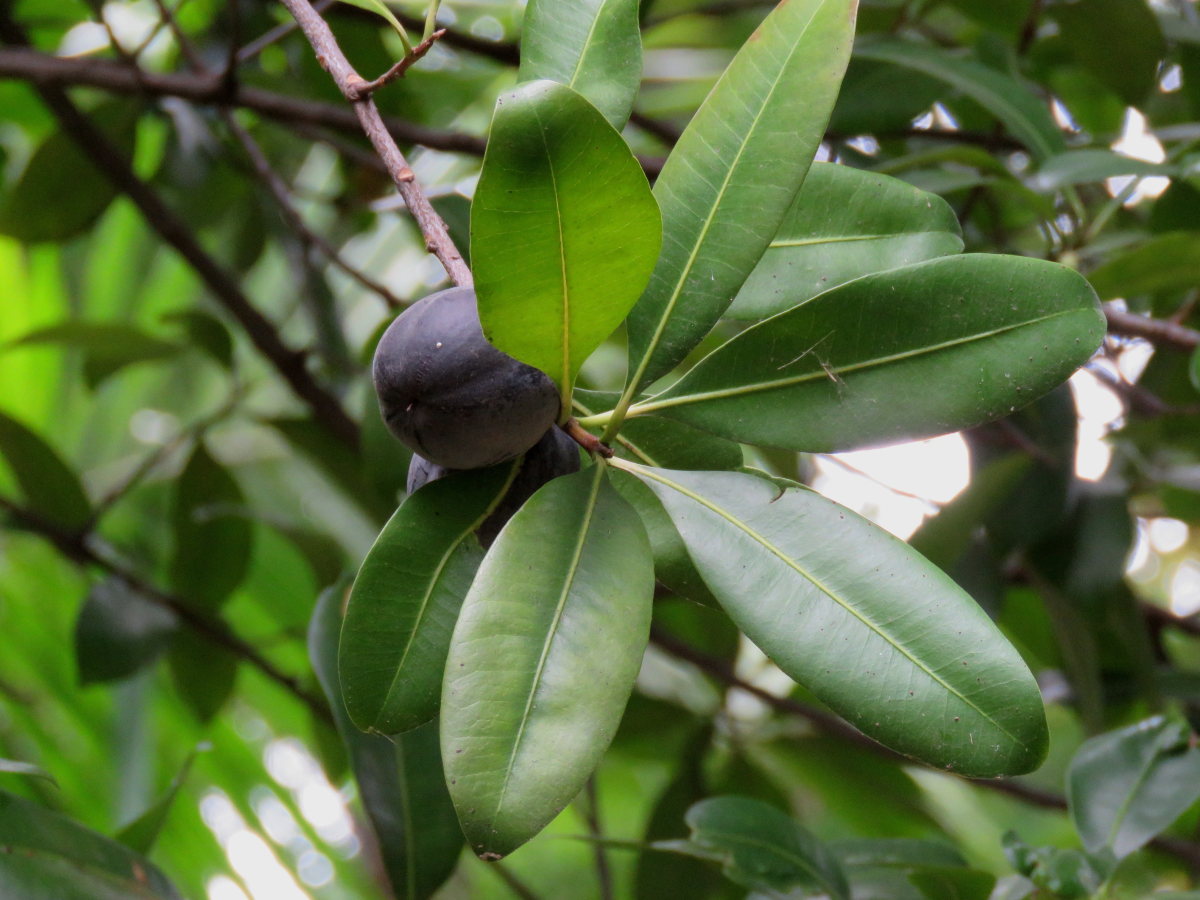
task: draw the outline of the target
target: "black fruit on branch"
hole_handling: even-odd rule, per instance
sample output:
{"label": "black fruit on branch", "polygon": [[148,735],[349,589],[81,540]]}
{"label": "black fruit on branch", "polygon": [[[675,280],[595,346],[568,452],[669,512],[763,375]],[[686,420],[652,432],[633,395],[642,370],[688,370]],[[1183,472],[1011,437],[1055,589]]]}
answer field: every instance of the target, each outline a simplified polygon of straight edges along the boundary
{"label": "black fruit on branch", "polygon": [[561,406],[557,388],[546,374],[511,357],[491,345],[483,335],[473,289],[454,288],[425,297],[401,314],[384,333],[374,355],[373,376],[383,418],[391,432],[404,444],[432,463],[452,469],[481,468],[511,459],[531,448],[557,420]]}
{"label": "black fruit on branch", "polygon": [[[579,445],[558,426],[552,426],[525,455],[521,467],[512,484],[498,506],[475,532],[484,548],[489,547],[505,524],[541,486],[558,477],[578,472],[581,467]],[[415,454],[410,463],[407,482],[407,491],[410,495],[429,482],[437,480],[453,470],[430,462]]]}

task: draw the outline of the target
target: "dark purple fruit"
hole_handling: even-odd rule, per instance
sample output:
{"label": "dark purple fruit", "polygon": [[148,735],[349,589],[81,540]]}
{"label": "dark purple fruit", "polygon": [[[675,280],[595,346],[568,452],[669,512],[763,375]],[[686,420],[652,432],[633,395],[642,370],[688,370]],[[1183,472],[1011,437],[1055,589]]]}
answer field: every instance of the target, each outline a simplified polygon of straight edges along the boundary
{"label": "dark purple fruit", "polygon": [[[542,485],[557,477],[578,472],[581,466],[578,444],[555,425],[526,453],[520,469],[505,496],[493,512],[475,532],[484,547],[489,547],[505,524]],[[410,495],[429,482],[448,474],[454,470],[432,463],[418,455],[413,455],[408,472],[407,490]]]}
{"label": "dark purple fruit", "polygon": [[428,461],[453,469],[471,469],[489,466],[513,458],[531,448],[557,420],[561,406],[557,387],[546,374],[503,353],[488,342],[482,333],[474,291],[468,288],[454,288],[425,297],[402,313],[386,330],[375,350],[373,376],[383,418],[391,432],[403,443]]}

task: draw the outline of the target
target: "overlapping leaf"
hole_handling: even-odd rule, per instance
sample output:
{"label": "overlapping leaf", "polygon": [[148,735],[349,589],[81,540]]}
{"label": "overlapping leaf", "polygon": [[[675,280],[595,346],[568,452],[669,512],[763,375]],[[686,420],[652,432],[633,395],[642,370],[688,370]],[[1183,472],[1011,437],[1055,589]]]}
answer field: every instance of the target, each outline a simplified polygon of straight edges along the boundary
{"label": "overlapping leaf", "polygon": [[733,440],[803,451],[837,451],[943,434],[1011,413],[1058,385],[1089,358],[1102,339],[1106,328],[1094,293],[1084,279],[1072,270],[1036,259],[967,254],[860,278],[748,329],[708,356],[666,391],[633,407],[631,415],[645,412],[680,420]]}
{"label": "overlapping leaf", "polygon": [[720,318],[768,246],[802,184],[825,130],[849,55],[857,8],[857,0],[792,0],[777,7],[742,48],[691,121],[666,162],[653,190],[663,213],[663,249],[646,292],[631,313],[629,323],[630,392],[639,391],[676,366]]}
{"label": "overlapping leaf", "polygon": [[340,679],[347,711],[358,729],[388,734],[410,731],[437,716],[446,655],[459,609],[485,553],[473,533],[505,494],[520,463],[510,463],[432,481],[406,499],[380,534],[361,567],[349,599],[340,644]]}
{"label": "overlapping leaf", "polygon": [[553,480],[538,491],[510,521],[488,553],[463,604],[447,658],[441,708],[442,755],[451,795],[472,851],[484,858],[497,859],[517,848],[543,828],[578,794],[615,734],[640,666],[648,635],[654,580],[650,545],[637,514],[609,483],[603,463],[590,469]]}
{"label": "overlapping leaf", "polygon": [[628,119],[641,81],[642,57],[638,0],[532,0],[527,7],[522,25],[520,70],[518,76],[521,81],[550,80],[574,89],[595,106],[616,129],[621,129]]}
{"label": "overlapping leaf", "polygon": [[448,795],[440,761],[436,722],[391,740],[359,731],[350,719],[343,702],[338,673],[338,641],[341,628],[341,605],[346,589],[345,584],[332,586],[319,597],[308,631],[308,651],[313,668],[332,709],[337,731],[346,747],[362,801],[379,845],[380,856],[396,900],[426,900],[437,892],[454,871],[464,842]]}
{"label": "overlapping leaf", "polygon": [[498,99],[487,152],[471,212],[471,251],[480,318],[485,336],[504,352],[547,373],[559,387],[566,406],[574,379],[586,357],[619,326],[647,282],[660,246],[662,222],[643,170],[620,135],[585,98],[570,88],[545,80],[525,84]]}
{"label": "overlapping leaf", "polygon": [[814,163],[801,189],[768,248],[726,313],[729,318],[748,319],[768,317],[860,276],[960,252],[963,247],[958,219],[944,199],[890,177],[830,163]]}
{"label": "overlapping leaf", "polygon": [[981,776],[1024,773],[1037,767],[1046,753],[1047,735],[1039,688],[1022,660],[979,607],[943,573],[898,539],[843,507],[805,488],[780,488],[765,479],[741,473],[688,473],[632,467],[634,473],[655,493],[669,513],[705,581],[734,621],[779,667],[871,737],[903,753],[962,774]]}

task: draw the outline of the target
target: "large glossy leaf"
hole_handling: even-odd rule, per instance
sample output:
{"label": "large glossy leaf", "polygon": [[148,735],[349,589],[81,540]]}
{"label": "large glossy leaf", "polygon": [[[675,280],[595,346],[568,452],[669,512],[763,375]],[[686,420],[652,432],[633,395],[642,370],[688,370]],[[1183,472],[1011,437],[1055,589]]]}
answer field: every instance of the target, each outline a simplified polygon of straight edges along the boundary
{"label": "large glossy leaf", "polygon": [[0,847],[6,848],[0,854],[0,897],[24,900],[179,900],[180,896],[160,870],[145,858],[62,815],[0,790]]}
{"label": "large glossy leaf", "polygon": [[106,378],[127,366],[143,362],[169,359],[178,356],[184,348],[179,345],[156,338],[132,326],[114,323],[72,321],[38,330],[13,342],[14,346],[36,344],[57,344],[75,347],[83,351],[85,380],[93,389]]}
{"label": "large glossy leaf", "polygon": [[357,575],[346,611],[339,652],[339,668],[344,700],[352,721],[362,730],[390,734],[408,731],[433,719],[437,715],[447,651],[460,607],[484,554],[474,532],[500,501],[519,469],[519,461],[480,470],[452,475],[430,483],[406,499],[378,537]]}
{"label": "large glossy leaf", "polygon": [[641,81],[642,55],[638,0],[531,0],[522,22],[520,81],[549,80],[571,87],[593,104],[616,129],[621,129],[628,120]]}
{"label": "large glossy leaf", "polygon": [[45,440],[17,420],[0,412],[0,453],[12,472],[30,510],[48,522],[68,530],[78,529],[86,525],[91,516],[91,505],[78,477]]}
{"label": "large glossy leaf", "polygon": [[1154,11],[1144,0],[1074,0],[1074,2],[1051,4],[1047,11],[1057,22],[1061,39],[1070,50],[1078,63],[1102,84],[1115,92],[1126,104],[1139,106],[1156,84],[1160,62],[1168,49]]}
{"label": "large glossy leaf", "polygon": [[962,774],[982,776],[1028,772],[1039,765],[1047,750],[1047,733],[1038,686],[1021,659],[980,608],[943,573],[898,539],[843,507],[805,488],[784,488],[749,474],[677,472],[630,467],[655,492],[674,522],[705,581],[738,626],[785,672],[870,736],[903,753]]}
{"label": "large glossy leaf", "polygon": [[957,217],[945,200],[894,178],[831,163],[814,163],[802,188],[766,251],[725,315],[732,318],[749,319],[768,317],[860,276],[961,252],[963,245]]}
{"label": "large glossy leaf", "polygon": [[97,583],[90,591],[79,613],[75,629],[75,652],[81,684],[114,681],[125,678],[154,661],[168,649],[171,638],[178,626],[178,620],[173,612],[136,594],[123,581],[113,578]]}
{"label": "large glossy leaf", "polygon": [[742,887],[769,892],[771,896],[814,893],[826,895],[837,900],[848,900],[850,894],[844,873],[835,856],[814,836],[789,816],[768,803],[747,797],[724,796],[702,800],[687,810],[686,821],[692,833],[688,840],[656,841],[655,848],[691,855],[721,863],[724,874]]}
{"label": "large glossy leaf", "polygon": [[954,56],[939,47],[893,38],[876,38],[858,42],[855,47],[856,57],[890,63],[920,72],[942,81],[952,88],[970,97],[998,118],[1015,138],[1023,142],[1035,158],[1043,159],[1066,150],[1065,141],[1047,106],[1023,84],[1005,73],[972,59]]}
{"label": "large glossy leaf", "polygon": [[556,479],[541,488],[510,521],[489,551],[462,606],[447,660],[442,700],[441,742],[450,791],[470,846],[481,858],[496,859],[514,850],[541,830],[576,796],[614,736],[641,663],[648,637],[654,581],[651,547],[636,513],[610,484],[603,463],[582,472]]}
{"label": "large glossy leaf", "polygon": [[649,279],[661,242],[661,224],[658,208],[643,171],[619,133],[577,91],[545,80],[525,84],[498,99],[488,147],[471,211],[471,251],[480,318],[486,337],[504,352],[547,373],[559,385],[565,407],[575,375],[586,358],[624,319]]}
{"label": "large glossy leaf", "polygon": [[1104,337],[1105,323],[1093,291],[1080,275],[1062,266],[1034,259],[988,255],[970,255],[946,258],[858,279],[746,330],[704,359],[668,390],[633,407],[631,416],[643,411],[674,418],[731,439],[787,449],[828,452],[932,436],[971,426],[1015,411],[1058,385],[1089,358]]}
{"label": "large glossy leaf", "polygon": [[239,513],[245,501],[242,492],[230,473],[213,458],[202,443],[197,444],[176,484],[172,523],[175,546],[170,571],[172,584],[179,593],[198,608],[211,611],[220,607],[246,576],[250,564],[253,533],[252,523]]}
{"label": "large glossy leaf", "polygon": [[1185,290],[1200,285],[1200,232],[1181,231],[1163,234],[1107,262],[1089,275],[1089,279],[1101,298],[1130,297],[1162,291]]}
{"label": "large glossy leaf", "polygon": [[363,804],[377,840],[384,866],[396,900],[425,900],[435,894],[454,871],[464,842],[447,790],[441,766],[436,722],[392,739],[360,732],[352,723],[343,702],[338,673],[338,645],[341,626],[341,606],[348,586],[344,584],[330,587],[319,597],[308,631],[308,649],[313,668],[331,706],[337,730],[345,744]]}
{"label": "large glossy leaf", "polygon": [[630,392],[637,392],[676,366],[720,318],[770,243],[803,182],[825,129],[849,55],[857,8],[857,0],[791,0],[778,6],[744,45],[689,124],[668,159],[653,189],[663,213],[663,250],[646,291],[629,317]]}
{"label": "large glossy leaf", "polygon": [[1189,729],[1185,724],[1157,715],[1138,724],[1085,741],[1073,758],[1067,776],[1067,793],[1071,816],[1084,847],[1094,854],[1107,847],[1120,859],[1141,848],[1187,810],[1200,796],[1200,749],[1189,745]]}

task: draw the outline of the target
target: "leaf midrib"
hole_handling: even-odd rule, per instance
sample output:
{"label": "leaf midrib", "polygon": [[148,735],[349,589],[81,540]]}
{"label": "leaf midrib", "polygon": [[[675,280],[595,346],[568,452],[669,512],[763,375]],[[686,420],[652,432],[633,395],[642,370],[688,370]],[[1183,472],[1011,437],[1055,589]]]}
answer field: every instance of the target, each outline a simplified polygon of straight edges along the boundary
{"label": "leaf midrib", "polygon": [[591,49],[591,45],[598,23],[608,4],[608,0],[601,0],[593,17],[571,76],[570,80],[566,86],[575,90],[575,85],[583,68],[583,64]]}
{"label": "leaf midrib", "polygon": [[556,636],[566,602],[572,588],[593,516],[604,471],[604,462],[598,458],[594,467],[596,471],[571,562],[566,574],[563,587],[541,653],[528,694],[525,707],[512,748],[492,820],[498,821],[526,727],[530,718],[532,708],[544,671],[551,645]]}
{"label": "leaf midrib", "polygon": [[[817,17],[817,10],[824,7],[823,1],[814,11],[792,45],[785,60],[780,66],[765,99],[756,113],[752,123],[727,170],[724,180],[713,201],[686,263],[678,278],[670,299],[661,316],[655,331],[630,382],[630,391],[635,391],[660,342],[666,326],[708,233],[715,215],[723,200],[729,184],[744,152],[754,135],[764,113],[807,32]],[[732,66],[720,76],[723,82]]]}
{"label": "leaf midrib", "polygon": [[638,467],[640,474],[658,481],[706,507],[751,537],[857,619],[865,626],[884,640],[915,666],[977,713],[1015,743],[1019,743],[1018,738],[899,644],[870,618],[856,609],[755,530],[732,514],[703,497],[674,482],[643,467]]}
{"label": "leaf midrib", "polygon": [[[693,394],[685,394],[656,401],[652,399],[631,408],[628,415],[634,416],[672,407],[794,386],[806,382],[826,379],[830,375],[822,369],[789,378]],[[1082,311],[1078,309],[1070,309],[985,332],[980,332],[964,337],[887,356],[877,357],[841,367],[831,367],[831,371],[839,376],[876,366],[882,366],[990,338]]]}
{"label": "leaf midrib", "polygon": [[912,231],[896,232],[884,234],[835,236],[806,239],[795,239],[773,240],[769,249],[805,246],[832,243],[866,242],[896,238],[946,234],[951,236],[952,232],[941,229],[921,229]]}

